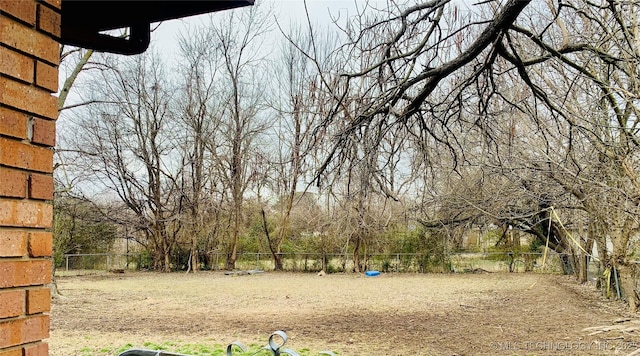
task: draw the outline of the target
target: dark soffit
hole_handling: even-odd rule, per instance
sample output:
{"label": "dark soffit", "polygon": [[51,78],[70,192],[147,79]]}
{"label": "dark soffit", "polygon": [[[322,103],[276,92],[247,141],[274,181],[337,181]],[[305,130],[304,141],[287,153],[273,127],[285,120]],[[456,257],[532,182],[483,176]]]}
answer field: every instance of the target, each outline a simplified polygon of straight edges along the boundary
{"label": "dark soffit", "polygon": [[[61,43],[101,51],[125,54],[135,54],[144,52],[149,45],[150,37],[150,24],[156,22],[253,5],[254,0],[145,0],[61,0]],[[131,35],[127,38],[113,37],[99,32],[119,28],[129,28]]]}

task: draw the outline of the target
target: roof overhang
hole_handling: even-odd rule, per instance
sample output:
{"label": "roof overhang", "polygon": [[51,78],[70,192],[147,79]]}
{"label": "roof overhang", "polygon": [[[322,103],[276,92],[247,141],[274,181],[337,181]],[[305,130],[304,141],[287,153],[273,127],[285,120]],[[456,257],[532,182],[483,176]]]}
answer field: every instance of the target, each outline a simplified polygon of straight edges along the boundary
{"label": "roof overhang", "polygon": [[[100,51],[124,54],[138,54],[143,52],[149,47],[151,23],[252,5],[254,0],[139,0],[61,0],[61,43]],[[129,28],[128,38],[116,37],[101,33],[102,32],[120,28]]]}

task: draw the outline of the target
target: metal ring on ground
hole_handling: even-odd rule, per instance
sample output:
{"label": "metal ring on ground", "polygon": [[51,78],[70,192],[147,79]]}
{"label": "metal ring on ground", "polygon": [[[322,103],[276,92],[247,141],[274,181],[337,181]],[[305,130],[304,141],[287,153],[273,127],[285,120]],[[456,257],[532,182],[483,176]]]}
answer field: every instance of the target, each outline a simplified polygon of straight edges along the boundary
{"label": "metal ring on ground", "polygon": [[241,342],[235,341],[233,342],[227,346],[226,353],[227,356],[232,356],[234,346],[238,348],[243,352],[245,352],[247,351],[247,347],[243,344]]}
{"label": "metal ring on ground", "polygon": [[[280,330],[277,330],[270,335],[268,342],[271,349],[271,350],[276,352],[287,343],[288,338],[285,332]],[[282,341],[283,342],[279,345],[277,344],[274,338],[276,336],[280,337]]]}

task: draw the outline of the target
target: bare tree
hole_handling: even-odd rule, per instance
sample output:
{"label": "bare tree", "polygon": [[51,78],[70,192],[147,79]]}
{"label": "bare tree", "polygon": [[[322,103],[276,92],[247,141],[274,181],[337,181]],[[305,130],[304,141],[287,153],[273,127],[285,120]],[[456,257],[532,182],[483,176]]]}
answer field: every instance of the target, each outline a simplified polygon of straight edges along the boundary
{"label": "bare tree", "polygon": [[[336,51],[336,56],[371,57],[370,65],[361,68],[346,67],[340,85],[325,85],[334,93],[335,109],[327,118],[326,125],[338,129],[330,159],[348,154],[352,148],[350,140],[367,131],[374,147],[380,147],[383,136],[375,135],[402,126],[414,137],[424,142],[424,157],[432,157],[438,149],[450,152],[453,170],[463,165],[475,150],[466,144],[464,132],[474,130],[486,139],[485,149],[492,148],[506,163],[516,127],[506,116],[510,109],[519,120],[529,120],[534,130],[542,139],[529,142],[532,152],[520,156],[520,168],[528,170],[532,181],[519,180],[527,193],[538,202],[533,227],[559,227],[550,212],[554,206],[564,208],[566,217],[573,207],[587,212],[590,227],[596,221],[607,234],[614,247],[606,264],[619,271],[631,309],[635,310],[637,302],[630,255],[637,232],[638,193],[637,156],[637,41],[638,5],[634,2],[602,1],[588,2],[575,1],[541,2],[512,0],[504,2],[486,2],[468,6],[446,1],[425,1],[413,4],[395,2],[380,11],[365,7],[352,22],[355,30],[345,31],[350,41]],[[350,116],[342,116],[342,110],[353,86],[371,94],[365,105],[352,108]],[[559,228],[555,236],[567,251],[580,244],[566,241]],[[552,188],[537,189],[530,182],[543,182]],[[525,88],[522,95],[514,95],[513,88]],[[598,245],[607,246],[603,239]]]}
{"label": "bare tree", "polygon": [[224,89],[221,99],[225,104],[222,108],[220,116],[221,120],[218,132],[223,138],[215,147],[209,149],[215,152],[217,171],[231,199],[230,239],[228,249],[227,269],[234,269],[237,258],[239,237],[241,233],[243,214],[242,207],[250,180],[248,165],[251,154],[257,144],[256,138],[268,126],[264,114],[263,93],[261,86],[265,77],[259,66],[264,56],[260,51],[262,36],[270,30],[270,19],[267,12],[258,5],[248,9],[227,13],[211,22],[210,31],[207,37],[208,42],[218,44],[221,58],[221,73],[216,79],[219,86]]}
{"label": "bare tree", "polygon": [[190,251],[188,271],[198,269],[200,252],[199,247],[203,241],[205,248],[211,248],[207,238],[211,235],[210,227],[216,225],[217,216],[211,212],[217,210],[214,199],[213,182],[216,178],[212,173],[212,162],[217,160],[215,147],[219,145],[216,132],[221,124],[221,117],[224,104],[219,98],[225,92],[217,87],[217,80],[223,64],[218,47],[210,45],[207,38],[209,32],[205,29],[194,29],[180,39],[181,55],[180,75],[181,81],[179,96],[180,116],[184,130],[181,138],[185,169],[181,180],[183,193],[187,212],[183,218],[186,228],[186,234],[190,239]]}
{"label": "bare tree", "polygon": [[177,156],[175,138],[172,134],[171,127],[175,120],[172,110],[171,90],[163,72],[163,66],[152,53],[120,63],[107,63],[109,69],[101,72],[100,85],[94,85],[94,93],[100,102],[109,102],[114,104],[98,104],[87,110],[78,125],[75,150],[83,155],[85,173],[94,181],[92,196],[103,189],[108,200],[116,196],[137,217],[135,222],[128,220],[122,223],[134,223],[133,228],[143,232],[153,259],[155,268],[165,271],[171,270],[171,255],[176,244],[181,225],[177,215],[181,208],[182,196],[178,192],[177,178],[182,168],[177,162],[182,162]]}
{"label": "bare tree", "polygon": [[550,5],[550,16],[540,18],[533,26],[514,25],[499,53],[518,73],[523,82],[527,84],[531,93],[547,110],[538,112],[534,119],[550,119],[558,123],[545,128],[547,136],[557,138],[547,143],[546,160],[550,178],[572,195],[589,216],[589,224],[598,223],[606,234],[596,239],[602,253],[606,250],[607,240],[613,244],[612,254],[603,261],[606,267],[612,267],[619,273],[631,310],[636,311],[638,302],[631,258],[633,240],[640,230],[637,219],[640,188],[637,169],[638,153],[637,101],[638,91],[638,36],[637,28],[639,4],[609,1],[597,3],[569,2],[561,5]]}
{"label": "bare tree", "polygon": [[[317,82],[318,75],[317,66],[288,41],[281,46],[281,53],[274,66],[280,74],[273,78],[273,86],[272,106],[277,113],[274,129],[277,138],[273,174],[273,188],[278,198],[277,209],[277,226],[274,236],[265,233],[269,249],[273,257],[276,270],[283,270],[282,253],[282,246],[291,234],[291,214],[295,204],[306,192],[310,182],[306,180],[310,172],[310,162],[308,158],[316,148],[316,143],[322,140],[321,134],[314,131],[325,109],[326,97],[318,91]],[[296,43],[309,51],[312,39],[300,28],[295,28],[287,36],[295,39]],[[263,208],[263,217],[266,225],[266,213]],[[319,42],[315,46],[323,46]]]}

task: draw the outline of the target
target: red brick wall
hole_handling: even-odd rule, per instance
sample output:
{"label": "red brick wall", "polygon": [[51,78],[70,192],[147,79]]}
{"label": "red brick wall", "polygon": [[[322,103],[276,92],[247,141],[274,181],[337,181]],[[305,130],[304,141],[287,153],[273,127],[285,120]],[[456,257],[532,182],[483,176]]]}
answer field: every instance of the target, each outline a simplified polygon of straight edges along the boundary
{"label": "red brick wall", "polygon": [[53,198],[53,181],[52,177],[53,157],[52,147],[55,143],[55,121],[57,117],[57,98],[51,94],[57,91],[58,79],[60,20],[59,12],[60,0],[0,0],[0,356],[48,356],[48,347],[46,340],[49,336],[50,291],[47,285],[51,282],[52,228],[53,212],[51,202]]}

